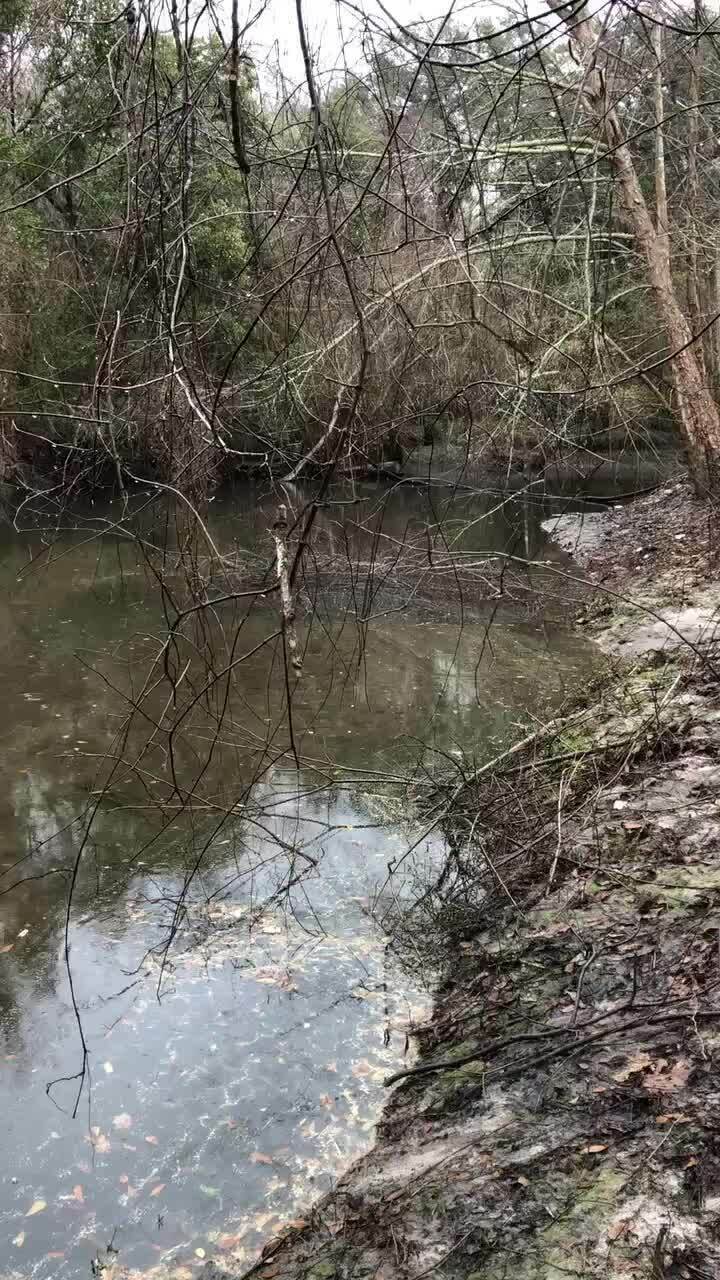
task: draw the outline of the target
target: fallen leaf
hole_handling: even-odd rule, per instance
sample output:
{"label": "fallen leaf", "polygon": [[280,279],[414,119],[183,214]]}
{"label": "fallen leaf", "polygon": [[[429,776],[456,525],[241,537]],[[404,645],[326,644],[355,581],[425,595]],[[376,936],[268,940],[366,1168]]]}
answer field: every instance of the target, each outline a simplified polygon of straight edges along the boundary
{"label": "fallen leaf", "polygon": [[667,1113],[656,1116],[655,1121],[656,1125],[663,1125],[673,1123],[688,1123],[690,1120],[690,1116],[680,1113]]}
{"label": "fallen leaf", "polygon": [[357,987],[350,991],[350,995],[355,998],[364,1000],[377,999],[381,994],[380,992],[367,990],[361,987]]}
{"label": "fallen leaf", "polygon": [[205,1258],[206,1254],[204,1248],[199,1247],[194,1250],[196,1256],[201,1259]]}
{"label": "fallen leaf", "polygon": [[627,820],[622,823],[623,828],[627,831],[637,831],[643,829],[645,824],[641,821],[631,821]]}
{"label": "fallen leaf", "polygon": [[639,1052],[627,1060],[624,1068],[612,1075],[612,1079],[619,1083],[623,1083],[627,1081],[631,1075],[647,1070],[652,1064],[652,1059],[648,1053],[644,1052]]}
{"label": "fallen leaf", "polygon": [[132,1117],[127,1113],[121,1113],[114,1117],[112,1121],[113,1127],[119,1130],[127,1130],[131,1128],[132,1124]]}
{"label": "fallen leaf", "polygon": [[648,1091],[664,1093],[683,1088],[686,1084],[691,1071],[691,1064],[686,1060],[680,1059],[668,1070],[656,1069],[643,1080],[643,1085]]}
{"label": "fallen leaf", "polygon": [[260,1152],[252,1152],[249,1158],[251,1163],[257,1164],[272,1165],[273,1161],[272,1157]]}
{"label": "fallen leaf", "polygon": [[165,1189],[166,1183],[160,1183],[155,1186],[150,1192],[150,1196],[158,1196]]}
{"label": "fallen leaf", "polygon": [[0,954],[9,953],[14,947],[14,943],[5,944],[0,947]]}
{"label": "fallen leaf", "polygon": [[607,1231],[607,1238],[610,1240],[616,1240],[628,1230],[629,1224],[629,1220],[621,1220],[610,1226]]}
{"label": "fallen leaf", "polygon": [[607,1144],[597,1143],[592,1143],[581,1149],[583,1153],[590,1153],[594,1154],[606,1151],[608,1148]]}
{"label": "fallen leaf", "polygon": [[521,1186],[526,1187],[530,1185],[529,1180],[525,1177],[521,1175],[517,1179],[517,1181]]}
{"label": "fallen leaf", "polygon": [[157,1145],[159,1140],[156,1136],[152,1135],[145,1135],[145,1142],[151,1145]]}
{"label": "fallen leaf", "polygon": [[97,1126],[93,1126],[90,1132],[90,1141],[93,1146],[96,1153],[103,1154],[110,1152],[111,1148],[111,1144],[108,1138]]}
{"label": "fallen leaf", "polygon": [[261,967],[251,971],[251,975],[255,981],[265,984],[274,985],[283,990],[290,992],[297,992],[298,989],[291,976],[287,971],[276,967]]}
{"label": "fallen leaf", "polygon": [[305,1228],[308,1224],[305,1219],[300,1218],[298,1219],[290,1220],[287,1224],[288,1228],[295,1230],[301,1230]]}
{"label": "fallen leaf", "polygon": [[33,1216],[36,1214],[45,1210],[47,1206],[47,1202],[41,1199],[36,1199],[27,1212],[25,1216]]}
{"label": "fallen leaf", "polygon": [[22,938],[26,937],[29,932],[29,928],[25,928],[19,932],[17,936],[18,938]]}
{"label": "fallen leaf", "polygon": [[322,1094],[319,1098],[320,1105],[321,1105],[329,1109],[333,1109],[333,1101],[331,1097],[326,1094]]}
{"label": "fallen leaf", "polygon": [[72,1198],[80,1203],[84,1203],[84,1197],[82,1185],[78,1184],[73,1187]]}
{"label": "fallen leaf", "polygon": [[217,1244],[221,1250],[227,1250],[236,1246],[242,1238],[241,1235],[235,1235],[228,1233],[223,1233],[218,1237]]}
{"label": "fallen leaf", "polygon": [[272,1211],[255,1214],[253,1223],[255,1231],[262,1232],[268,1227],[270,1223],[275,1221],[277,1217],[276,1213]]}
{"label": "fallen leaf", "polygon": [[17,1236],[13,1238],[12,1242],[15,1247],[21,1248],[25,1241],[26,1236],[25,1231],[21,1231]]}

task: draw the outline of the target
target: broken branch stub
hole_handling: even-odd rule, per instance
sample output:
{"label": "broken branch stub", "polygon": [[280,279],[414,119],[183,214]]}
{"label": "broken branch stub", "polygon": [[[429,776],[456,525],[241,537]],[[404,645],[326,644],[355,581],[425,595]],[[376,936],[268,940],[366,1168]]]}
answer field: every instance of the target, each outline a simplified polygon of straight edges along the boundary
{"label": "broken branch stub", "polygon": [[277,576],[280,590],[282,623],[283,633],[292,668],[299,678],[302,670],[302,658],[295,623],[295,609],[293,595],[289,579],[287,534],[288,528],[286,505],[280,503],[272,532],[275,544]]}

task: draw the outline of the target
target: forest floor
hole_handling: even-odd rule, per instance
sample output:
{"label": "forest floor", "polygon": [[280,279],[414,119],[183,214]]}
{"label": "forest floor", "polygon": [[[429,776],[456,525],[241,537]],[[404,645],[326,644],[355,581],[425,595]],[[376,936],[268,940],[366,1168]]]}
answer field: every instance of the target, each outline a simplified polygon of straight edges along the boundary
{"label": "forest floor", "polygon": [[[375,1146],[297,1228],[271,1242],[253,1272],[264,1280],[335,1280],[371,1276],[376,1280],[531,1280],[602,1276],[609,1280],[709,1280],[720,1273],[720,640],[715,639],[720,600],[714,520],[683,484],[672,484],[630,505],[593,518],[565,517],[556,531],[598,588],[580,621],[609,655],[595,686],[556,720],[440,798],[452,863],[417,923],[419,934],[433,930],[445,963],[432,1017],[420,1030],[418,1059],[390,1093]],[[242,1274],[229,1255],[205,1265],[203,1280]]]}

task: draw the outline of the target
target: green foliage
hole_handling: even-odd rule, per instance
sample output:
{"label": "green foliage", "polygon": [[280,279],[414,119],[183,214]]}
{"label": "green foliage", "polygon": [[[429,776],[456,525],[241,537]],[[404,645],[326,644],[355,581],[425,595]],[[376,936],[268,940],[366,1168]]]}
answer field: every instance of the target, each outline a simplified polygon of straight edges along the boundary
{"label": "green foliage", "polygon": [[[352,387],[359,364],[361,328],[369,347],[355,440],[343,457],[382,458],[392,437],[409,447],[428,430],[463,452],[467,424],[500,455],[505,442],[541,442],[548,423],[553,442],[583,439],[583,415],[600,425],[598,403],[577,393],[625,373],[633,359],[657,349],[656,327],[637,254],[608,237],[621,231],[608,162],[594,159],[595,127],[556,85],[578,80],[564,42],[546,39],[541,61],[530,55],[522,28],[497,34],[490,15],[469,26],[447,24],[435,56],[419,61],[403,42],[376,40],[362,71],[318,80],[322,120],[317,140],[304,84],[274,99],[244,50],[240,49],[236,122],[231,117],[229,33],[185,25],[147,27],[144,10],[132,24],[114,0],[5,0],[2,27],[23,50],[23,71],[11,112],[5,96],[0,107],[0,172],[6,203],[31,201],[0,225],[0,279],[23,323],[5,320],[0,340],[24,373],[71,372],[89,400],[97,377],[139,387],[118,437],[131,449],[145,432],[149,453],[166,433],[169,363],[180,352],[209,395],[220,379],[229,398],[238,387],[238,418],[282,447],[305,448],[329,422],[338,386]],[[640,183],[652,192],[651,81],[639,77],[630,97]],[[659,410],[646,384],[616,390],[601,425],[631,427]],[[687,120],[669,123],[668,163],[681,192]],[[667,58],[682,95],[688,93],[687,42],[678,37]],[[646,38],[634,19],[621,19],[616,29],[641,67]],[[22,404],[43,402],[43,388],[19,376]],[[676,257],[678,277],[685,270],[688,236]],[[592,201],[592,244],[586,238]],[[708,127],[720,122],[708,107]]]}
{"label": "green foliage", "polygon": [[212,203],[212,210],[193,226],[192,243],[198,269],[222,281],[231,281],[241,273],[251,250],[251,245],[246,232],[247,215],[243,209],[233,208],[222,199]]}

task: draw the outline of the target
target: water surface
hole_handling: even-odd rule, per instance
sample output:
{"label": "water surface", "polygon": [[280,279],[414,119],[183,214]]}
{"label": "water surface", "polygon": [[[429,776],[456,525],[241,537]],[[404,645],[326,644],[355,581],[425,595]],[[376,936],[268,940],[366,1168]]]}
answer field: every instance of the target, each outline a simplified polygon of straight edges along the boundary
{"label": "water surface", "polygon": [[[251,1260],[265,1240],[300,1213],[369,1142],[382,1100],[382,1079],[405,1059],[409,1029],[428,1001],[421,974],[404,970],[377,922],[384,903],[411,896],[442,859],[442,832],[427,833],[407,863],[401,855],[425,830],[378,775],[413,772],[419,789],[436,770],[499,750],[531,715],[545,716],[593,665],[592,650],[562,624],[563,606],[521,608],[449,585],[442,600],[390,572],[359,608],[356,587],[367,579],[338,574],[323,597],[319,621],[301,611],[304,674],[293,698],[293,732],[300,768],[290,752],[280,642],[261,644],[278,628],[275,598],[218,606],[208,631],[255,654],[239,666],[223,711],[221,739],[208,762],[208,727],[219,721],[215,693],[193,707],[178,742],[176,765],[194,800],[172,821],[167,744],[159,734],[135,771],[117,766],[109,793],[99,795],[111,756],[130,760],[149,722],[118,746],[128,692],[136,697],[167,631],[156,583],[136,545],[115,527],[123,507],[118,503],[73,512],[25,511],[23,533],[5,530],[0,549],[0,662],[4,726],[0,794],[0,1275],[86,1277],[96,1253],[112,1241],[125,1265],[142,1271],[167,1260],[193,1270],[217,1252]],[[367,488],[334,495],[338,504],[322,510],[314,550],[366,565],[383,545],[410,539],[424,547],[429,524],[439,554],[450,545],[474,557],[500,552],[550,561],[550,575],[572,568],[539,528],[549,504],[487,496]],[[259,487],[236,490],[212,504],[207,528],[217,548],[261,574],[272,552],[269,531],[278,497]],[[222,593],[224,576],[201,555],[208,593]],[[164,516],[153,506],[143,528],[162,546]],[[163,685],[143,704],[158,716],[168,697]],[[177,582],[178,538],[166,560],[168,581]],[[83,1079],[78,1021],[89,1053]],[[69,920],[68,886],[78,870]]]}

